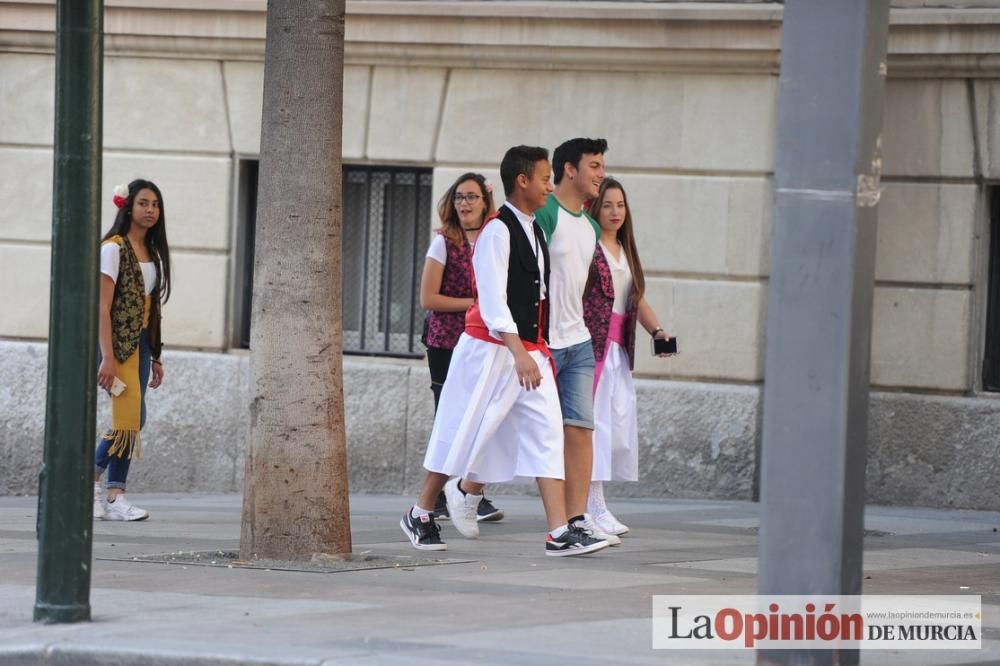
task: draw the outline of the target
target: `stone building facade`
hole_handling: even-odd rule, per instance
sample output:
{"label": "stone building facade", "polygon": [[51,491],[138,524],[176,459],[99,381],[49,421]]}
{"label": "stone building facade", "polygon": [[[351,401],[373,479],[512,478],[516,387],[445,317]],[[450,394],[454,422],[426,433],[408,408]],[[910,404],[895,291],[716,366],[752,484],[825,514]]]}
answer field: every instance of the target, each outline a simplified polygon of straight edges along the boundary
{"label": "stone building facade", "polygon": [[[667,362],[638,354],[642,483],[615,487],[620,494],[751,499],[755,494],[763,356],[782,7],[774,3],[349,1],[346,43],[344,161],[359,174],[401,168],[428,180],[429,196],[419,200],[423,219],[456,175],[473,168],[499,182],[496,168],[505,148],[521,142],[552,147],[573,135],[608,138],[607,168],[628,187],[652,306],[679,340],[683,354]],[[1000,397],[982,377],[991,342],[987,336],[993,238],[1000,220],[1000,2],[952,3],[948,9],[910,0],[897,3],[891,18],[872,354],[868,494],[872,502],[1000,509]],[[167,380],[151,398],[146,451],[133,476],[136,491],[235,491],[242,487],[247,357],[240,345],[255,161],[259,152],[265,23],[263,0],[206,0],[198,3],[122,0],[107,3],[104,111],[104,221],[112,221],[111,186],[143,175],[162,186],[175,269],[175,292],[165,311]],[[54,61],[54,2],[0,0],[0,493],[34,493],[42,443],[51,221]],[[346,357],[345,375],[352,486],[358,493],[412,490],[422,477],[420,463],[433,412],[426,367],[415,354]],[[420,247],[402,267],[417,275],[428,228],[407,226]],[[345,228],[359,223],[345,200]],[[391,224],[380,231],[385,239],[402,231]]]}

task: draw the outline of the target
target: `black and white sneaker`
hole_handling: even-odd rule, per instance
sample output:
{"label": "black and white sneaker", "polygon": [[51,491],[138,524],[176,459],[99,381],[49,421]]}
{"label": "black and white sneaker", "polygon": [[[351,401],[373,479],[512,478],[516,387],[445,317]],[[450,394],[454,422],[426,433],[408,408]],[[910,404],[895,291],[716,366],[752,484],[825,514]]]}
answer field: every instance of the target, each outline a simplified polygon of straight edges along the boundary
{"label": "black and white sneaker", "polygon": [[410,540],[414,547],[421,550],[447,550],[447,544],[440,539],[440,530],[432,515],[426,514],[417,519],[412,516],[411,510],[407,509],[400,521],[400,527]]}
{"label": "black and white sneaker", "polygon": [[584,520],[574,523],[587,532],[593,537],[600,540],[606,540],[610,546],[617,546],[621,544],[621,540],[618,536],[604,532],[598,526],[589,514],[584,514]]}
{"label": "black and white sneaker", "polygon": [[436,520],[450,520],[450,515],[444,491],[442,490],[438,495],[435,503],[434,512],[434,516]]}
{"label": "black and white sneaker", "polygon": [[547,537],[545,555],[550,556],[570,556],[581,555],[598,551],[609,546],[608,541],[598,539],[592,536],[584,529],[576,525],[571,525],[564,534],[557,538],[552,537],[550,533]]}
{"label": "black and white sneaker", "polygon": [[479,503],[477,509],[477,522],[500,522],[504,517],[504,512],[494,506],[484,495],[483,498]]}

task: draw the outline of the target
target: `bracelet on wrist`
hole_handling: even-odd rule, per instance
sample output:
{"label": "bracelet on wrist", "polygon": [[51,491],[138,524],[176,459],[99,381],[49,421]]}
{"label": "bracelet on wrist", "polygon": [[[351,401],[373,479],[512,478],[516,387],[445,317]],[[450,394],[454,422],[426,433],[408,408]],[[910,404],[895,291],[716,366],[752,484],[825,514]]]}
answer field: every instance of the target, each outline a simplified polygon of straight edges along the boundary
{"label": "bracelet on wrist", "polygon": [[162,365],[162,363],[160,359],[152,359],[152,363]]}
{"label": "bracelet on wrist", "polygon": [[662,332],[665,330],[661,327],[658,327],[649,332],[649,333],[651,337],[655,337],[656,333]]}

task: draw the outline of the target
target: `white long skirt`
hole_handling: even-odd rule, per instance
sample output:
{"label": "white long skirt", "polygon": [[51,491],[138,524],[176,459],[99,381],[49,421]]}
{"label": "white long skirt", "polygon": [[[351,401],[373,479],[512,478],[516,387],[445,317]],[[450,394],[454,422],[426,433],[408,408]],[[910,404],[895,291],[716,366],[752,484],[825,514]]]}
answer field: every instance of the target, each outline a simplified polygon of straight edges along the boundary
{"label": "white long skirt", "polygon": [[638,481],[638,433],[635,389],[626,353],[618,343],[609,340],[603,369],[599,378],[594,398],[594,451],[592,481],[609,481],[613,480]]}
{"label": "white long skirt", "polygon": [[564,479],[563,428],[557,388],[550,363],[540,351],[529,352],[541,371],[542,380],[538,390],[526,391],[518,384],[513,356],[506,346],[482,341],[463,333],[454,349],[424,461],[424,467],[430,471],[456,476],[478,483],[527,482],[537,477]]}

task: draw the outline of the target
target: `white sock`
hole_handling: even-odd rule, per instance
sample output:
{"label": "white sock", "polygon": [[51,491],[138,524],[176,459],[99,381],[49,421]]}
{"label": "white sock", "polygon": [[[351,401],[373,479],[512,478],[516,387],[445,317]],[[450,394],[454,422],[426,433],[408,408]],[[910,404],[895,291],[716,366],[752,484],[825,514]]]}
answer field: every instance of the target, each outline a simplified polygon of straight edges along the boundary
{"label": "white sock", "polygon": [[411,510],[411,517],[418,519],[425,515],[429,515],[433,513],[433,510],[425,509],[416,505],[414,505]]}
{"label": "white sock", "polygon": [[567,525],[562,526],[550,531],[549,534],[554,538],[559,538],[563,535],[569,530]]}
{"label": "white sock", "polygon": [[592,515],[601,515],[607,511],[607,507],[605,501],[603,489],[603,482],[599,481],[592,481],[588,493],[588,512]]}

